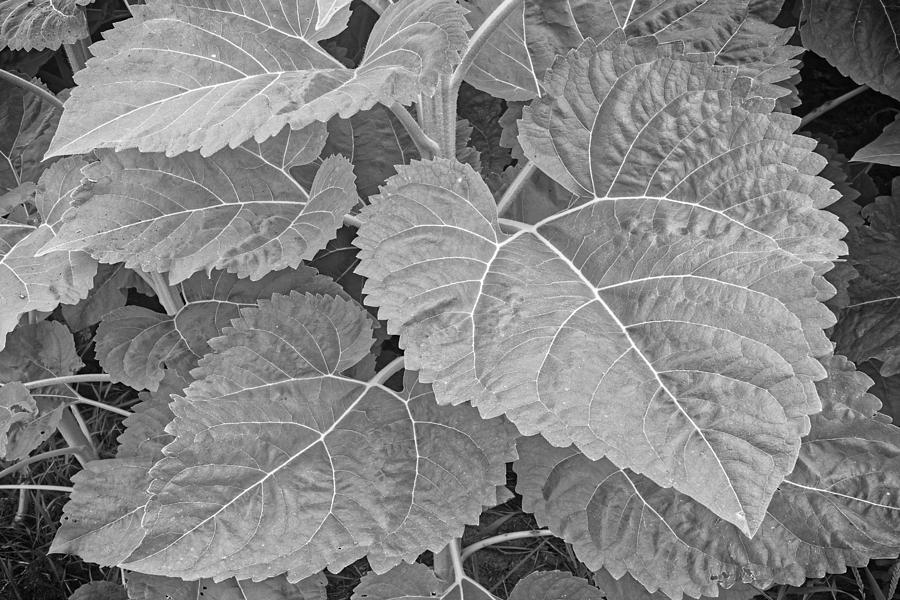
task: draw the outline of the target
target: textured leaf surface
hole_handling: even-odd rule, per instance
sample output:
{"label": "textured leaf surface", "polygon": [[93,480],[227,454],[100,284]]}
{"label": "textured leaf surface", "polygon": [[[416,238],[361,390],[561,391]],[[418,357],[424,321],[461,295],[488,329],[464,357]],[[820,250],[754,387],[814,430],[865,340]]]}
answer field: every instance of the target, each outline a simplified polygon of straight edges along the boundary
{"label": "textured leaf surface", "polygon": [[560,571],[537,571],[522,579],[517,583],[510,596],[510,600],[547,600],[553,598],[572,600],[600,600],[604,597],[600,590],[592,586],[586,581],[569,573]]}
{"label": "textured leaf surface", "polygon": [[80,586],[69,598],[69,600],[129,600],[128,596],[124,587],[117,583],[106,581],[95,581]]}
{"label": "textured leaf surface", "polygon": [[190,372],[210,349],[208,340],[221,334],[224,327],[230,325],[231,319],[239,317],[239,308],[255,305],[258,299],[267,299],[275,293],[287,294],[292,290],[317,294],[346,296],[341,287],[332,280],[319,274],[313,268],[302,267],[270,273],[257,282],[239,278],[223,271],[214,271],[208,276],[201,271],[177,286],[185,304],[173,317],[138,306],[128,306],[114,311],[105,317],[96,334],[96,353],[102,367],[115,380],[138,390],[145,389],[156,390],[167,368],[173,370],[184,380],[191,381]]}
{"label": "textured leaf surface", "polygon": [[496,600],[496,598],[475,581],[465,576],[461,581],[449,584],[438,579],[433,570],[422,564],[402,563],[383,574],[371,573],[364,576],[354,591],[352,600]]}
{"label": "textured leaf surface", "polygon": [[207,579],[191,581],[130,572],[125,576],[130,600],[196,600],[200,597],[204,600],[326,600],[325,590],[327,581],[324,575],[320,573],[296,583],[288,583],[285,577],[276,577],[257,582],[247,580],[241,581],[230,579],[217,583]]}
{"label": "textured leaf surface", "polygon": [[[226,149],[207,159],[193,153],[173,158],[134,151],[104,152],[101,160],[85,168],[91,197],[66,213],[64,222],[57,235],[40,252],[85,250],[104,263],[124,262],[126,266],[153,272],[168,272],[170,283],[177,283],[202,270],[221,269],[256,280],[275,270],[298,266],[302,260],[312,258],[335,234],[345,213],[357,203],[352,168],[346,158],[333,157],[323,162],[309,191],[303,188],[290,176],[289,169],[297,161],[313,160],[321,147],[304,138],[297,142],[298,134],[287,131],[262,146],[249,142],[237,150]],[[287,154],[282,162],[282,153],[297,148],[299,154]]]}
{"label": "textured leaf surface", "polygon": [[59,376],[71,375],[81,368],[83,364],[76,350],[73,335],[61,322],[43,321],[36,323],[19,326],[8,338],[6,347],[0,354],[0,383],[15,381],[25,382]]}
{"label": "textured leaf surface", "polygon": [[538,522],[573,545],[579,558],[594,570],[604,567],[617,578],[627,571],[652,592],[658,589],[672,598],[717,594],[718,585],[744,581],[764,588],[773,583],[801,584],[806,577],[817,577],[865,564],[870,558],[896,556],[900,548],[900,429],[840,404],[842,397],[862,395],[868,382],[856,378],[856,390],[819,387],[825,410],[812,418],[812,430],[803,441],[795,469],[776,492],[760,529],[751,540],[692,500],[674,490],[659,488],[647,479],[604,460],[591,461],[575,449],[553,448],[539,437],[519,440],[518,490],[525,498],[523,508],[535,512]]}
{"label": "textured leaf surface", "polygon": [[78,186],[77,182],[83,162],[77,158],[70,158],[56,163],[42,175],[36,192],[35,201],[43,223],[35,225],[0,219],[0,351],[4,346],[6,335],[15,328],[20,316],[30,311],[51,311],[60,303],[74,304],[87,295],[97,269],[97,263],[86,253],[79,251],[60,251],[38,256],[38,250],[52,238],[62,208],[67,207]]}
{"label": "textured leaf surface", "polygon": [[900,167],[900,115],[892,123],[888,125],[876,139],[859,150],[853,157],[853,161],[876,163]]}
{"label": "textured leaf surface", "polygon": [[[317,8],[317,16],[316,29],[322,29],[333,19],[340,13],[348,11],[352,0],[316,0]],[[345,23],[348,18],[348,15],[341,15],[340,22]]]}
{"label": "textured leaf surface", "polygon": [[129,288],[133,288],[152,295],[153,293],[135,271],[120,264],[102,264],[98,267],[89,296],[74,305],[61,305],[61,311],[67,324],[72,331],[79,331],[100,322],[105,315],[125,305]]}
{"label": "textured leaf surface", "polygon": [[843,228],[833,216],[815,207],[835,198],[827,181],[814,176],[824,165],[811,151],[814,141],[789,134],[798,119],[771,111],[771,103],[745,97],[749,81],[697,58],[683,59],[672,45],[656,48],[651,37],[626,44],[611,38],[595,49],[591,41],[548,76],[551,93],[529,110],[519,128],[526,153],[542,169],[581,198],[577,205],[509,235],[500,230],[493,197],[472,170],[440,160],[403,167],[363,213],[359,274],[369,277],[365,290],[392,333],[400,333],[411,368],[421,369],[423,380],[433,382],[440,403],[473,402],[486,417],[505,413],[526,436],[541,432],[554,446],[574,443],[591,458],[604,457],[690,495],[751,534],[757,529],[774,490],[793,466],[801,437],[809,428],[807,415],[820,410],[813,383],[825,373],[813,356],[831,352],[823,332],[835,319],[816,298],[831,287],[814,271],[843,252]]}
{"label": "textured leaf surface", "polygon": [[167,430],[177,438],[165,448],[166,457],[152,468],[152,495],[142,525],[149,531],[141,546],[121,565],[128,569],[165,576],[264,578],[287,572],[291,580],[311,575],[324,567],[339,568],[365,555],[375,570],[383,572],[403,559],[412,560],[426,549],[439,550],[449,538],[462,533],[463,524],[476,522],[483,506],[495,497],[495,486],[505,481],[505,463],[514,457],[512,429],[502,421],[483,421],[472,407],[439,407],[429,388],[408,375],[403,393],[338,375],[367,355],[372,342],[370,317],[360,306],[340,298],[292,293],[241,311],[242,317],[209,343],[215,351],[200,361],[199,378],[170,407],[176,417]]}
{"label": "textured leaf surface", "polygon": [[139,393],[141,401],[132,408],[133,414],[124,419],[125,430],[117,439],[119,446],[116,454],[116,458],[128,458],[147,457],[157,460],[163,457],[162,448],[175,438],[165,431],[165,427],[170,423],[174,416],[169,407],[172,394],[182,395],[190,380],[180,377],[174,370],[167,370],[164,375],[156,391]]}
{"label": "textured leaf surface", "polygon": [[[59,111],[36,95],[27,91],[5,80],[0,82],[0,200],[9,191],[26,182],[37,182],[47,165],[41,165],[41,160],[49,145],[59,120]],[[2,19],[2,7],[8,2],[0,1],[0,19]]]}
{"label": "textured leaf surface", "polygon": [[879,0],[803,0],[800,30],[804,46],[825,58],[843,74],[854,79],[857,83],[869,85],[873,89],[900,99],[900,40],[897,33],[900,28],[900,6],[895,2]]}
{"label": "textured leaf surface", "polygon": [[63,44],[70,44],[88,36],[88,29],[83,6],[90,4],[92,0],[1,0],[0,5],[0,47],[7,46],[15,50],[38,50],[47,49],[56,50]]}
{"label": "textured leaf surface", "polygon": [[882,362],[879,372],[886,377],[900,373],[900,322],[897,318],[897,311],[900,306],[900,266],[897,259],[900,254],[900,179],[895,179],[893,197],[880,197],[861,211],[868,224],[855,229],[849,237],[850,253],[849,261],[859,275],[848,283],[849,303],[844,307],[832,336],[836,344],[836,351],[845,354],[856,363],[875,358]]}
{"label": "textured leaf surface", "polygon": [[[29,423],[33,422],[38,412],[37,406],[33,398],[26,388],[19,382],[11,382],[0,387],[0,458],[7,460],[18,460],[21,456],[20,444],[16,444],[16,437],[22,437],[21,433],[27,429]],[[43,440],[39,440],[32,447],[24,449],[24,454],[26,455]]]}
{"label": "textured leaf surface", "polygon": [[199,149],[205,157],[226,146],[236,147],[252,137],[261,142],[289,125],[296,130],[337,115],[346,118],[379,102],[409,104],[421,92],[433,90],[439,74],[451,70],[467,40],[462,9],[448,0],[404,0],[393,5],[380,17],[369,38],[364,58],[355,70],[344,67],[317,44],[343,30],[349,11],[345,10],[319,30],[311,24],[319,22],[317,0],[271,0],[231,1],[215,8],[199,0],[169,0],[135,7],[133,19],[119,23],[105,34],[105,40],[92,46],[94,57],[77,77],[78,84],[69,100],[48,155],[83,153],[96,148],[137,148],[146,152],[164,151],[170,155]]}
{"label": "textured leaf surface", "polygon": [[[603,590],[603,594],[606,600],[667,600],[668,596],[659,591],[651,593],[640,583],[627,573],[620,578],[616,579],[605,569],[600,569],[594,572],[593,578],[597,586]],[[719,587],[717,599],[721,600],[749,600],[761,594],[760,590],[748,584],[737,583],[727,589]],[[701,595],[701,600],[709,598]]]}

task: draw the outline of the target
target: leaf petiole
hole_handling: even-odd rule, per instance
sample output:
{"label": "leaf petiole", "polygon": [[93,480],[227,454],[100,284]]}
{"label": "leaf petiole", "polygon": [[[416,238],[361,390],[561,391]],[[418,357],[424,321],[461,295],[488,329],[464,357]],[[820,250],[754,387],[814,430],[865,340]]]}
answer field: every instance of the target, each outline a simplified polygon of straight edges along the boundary
{"label": "leaf petiole", "polygon": [[53,450],[30,456],[0,471],[0,479],[8,476],[35,462],[69,454],[75,454],[85,449],[82,445],[75,447],[69,447]]}
{"label": "leaf petiole", "polygon": [[0,78],[9,82],[23,89],[39,96],[43,100],[49,103],[55,108],[61,110],[63,109],[63,102],[53,94],[40,86],[35,84],[4,69],[0,69]]}
{"label": "leaf petiole", "polygon": [[97,373],[95,374],[84,374],[64,376],[35,380],[28,382],[23,382],[25,389],[32,389],[56,385],[60,385],[73,383],[112,382],[111,375],[104,373]]}
{"label": "leaf petiole", "polygon": [[59,492],[70,493],[74,491],[74,487],[64,486],[47,485],[33,484],[4,484],[0,486],[0,490],[27,490],[50,491],[55,491]]}
{"label": "leaf petiole", "polygon": [[509,15],[523,0],[504,0],[487,18],[471,37],[468,45],[459,64],[451,75],[450,84],[450,93],[455,96],[467,72],[490,37]]}
{"label": "leaf petiole", "polygon": [[464,561],[478,551],[484,548],[514,540],[521,539],[553,536],[553,533],[548,530],[530,530],[526,531],[517,531],[493,536],[472,544],[463,549],[460,557]]}

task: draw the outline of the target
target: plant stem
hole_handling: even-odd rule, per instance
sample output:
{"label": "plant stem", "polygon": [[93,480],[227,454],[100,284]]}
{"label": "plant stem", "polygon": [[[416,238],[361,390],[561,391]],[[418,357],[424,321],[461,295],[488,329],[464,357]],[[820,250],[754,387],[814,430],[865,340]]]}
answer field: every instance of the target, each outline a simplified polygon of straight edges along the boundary
{"label": "plant stem", "polygon": [[13,519],[13,524],[21,524],[24,520],[30,505],[30,496],[26,490],[19,490],[18,504],[16,513]]}
{"label": "plant stem", "polygon": [[168,315],[172,316],[178,313],[184,305],[178,293],[173,294],[172,289],[163,278],[162,274],[158,273],[149,273],[151,284],[160,302]]}
{"label": "plant stem", "polygon": [[395,102],[388,107],[401,123],[409,134],[415,144],[420,156],[424,159],[432,159],[440,150],[438,143],[426,135],[426,134],[415,118],[411,115],[405,107]]}
{"label": "plant stem", "polygon": [[454,538],[450,543],[445,550],[449,553],[456,581],[461,582],[465,577],[463,562],[460,549],[460,542],[458,538]]}
{"label": "plant stem", "polygon": [[99,382],[111,382],[111,375],[104,373],[87,374],[63,376],[37,380],[26,382],[23,384],[26,389],[32,389],[49,386],[76,383]]}
{"label": "plant stem", "polygon": [[511,13],[524,0],[504,0],[501,4],[492,12],[472,36],[459,64],[454,71],[450,80],[450,92],[455,97],[467,72],[490,37],[494,32]]}
{"label": "plant stem", "polygon": [[383,368],[373,377],[368,381],[369,385],[382,385],[393,375],[404,368],[404,357],[401,356],[396,358]]}
{"label": "plant stem", "polygon": [[861,85],[856,88],[844,94],[826,102],[814,109],[802,118],[800,124],[801,128],[807,125],[812,121],[816,119],[845,102],[857,96],[870,89],[868,85]]}
{"label": "plant stem", "polygon": [[450,159],[455,156],[456,144],[456,93],[451,93],[448,75],[442,75],[432,96],[420,95],[420,117],[421,125],[426,134],[438,144],[438,151],[435,155]]}
{"label": "plant stem", "polygon": [[536,537],[545,537],[553,535],[549,530],[529,530],[527,531],[519,531],[502,534],[487,538],[468,546],[462,551],[461,556],[463,561],[479,550],[491,546],[514,540]]}
{"label": "plant stem", "polygon": [[536,170],[536,165],[530,161],[524,165],[503,194],[497,205],[497,210],[498,216],[502,216],[516,198],[523,187],[533,175]]}
{"label": "plant stem", "polygon": [[73,75],[84,68],[87,61],[91,57],[88,47],[87,41],[89,34],[85,30],[85,36],[74,43],[63,45],[65,53],[73,73]]}
{"label": "plant stem", "polygon": [[11,484],[7,485],[0,485],[0,490],[30,490],[51,491],[55,491],[67,493],[71,493],[74,488],[66,486],[45,485],[31,484]]}
{"label": "plant stem", "polygon": [[5,80],[19,87],[37,95],[43,100],[47,102],[57,109],[63,110],[63,102],[49,91],[37,85],[26,79],[0,68],[0,79]]}
{"label": "plant stem", "polygon": [[348,215],[344,215],[343,220],[343,225],[354,227],[358,229],[363,225],[363,221],[358,217],[354,215]]}
{"label": "plant stem", "polygon": [[102,402],[89,399],[79,395],[75,400],[77,403],[89,405],[126,417],[128,417],[134,414],[133,412],[110,405]]}
{"label": "plant stem", "polygon": [[501,227],[507,229],[511,229],[517,231],[529,228],[529,225],[512,219],[502,218],[498,218],[498,221]]}
{"label": "plant stem", "polygon": [[71,411],[64,409],[58,427],[60,433],[70,448],[82,447],[82,449],[72,453],[83,467],[89,462],[97,458],[96,451],[90,439],[84,433],[75,417]]}
{"label": "plant stem", "polygon": [[0,470],[0,479],[4,478],[14,473],[30,464],[38,461],[69,454],[73,454],[85,448],[80,447],[69,447],[53,450],[30,456],[5,469]]}

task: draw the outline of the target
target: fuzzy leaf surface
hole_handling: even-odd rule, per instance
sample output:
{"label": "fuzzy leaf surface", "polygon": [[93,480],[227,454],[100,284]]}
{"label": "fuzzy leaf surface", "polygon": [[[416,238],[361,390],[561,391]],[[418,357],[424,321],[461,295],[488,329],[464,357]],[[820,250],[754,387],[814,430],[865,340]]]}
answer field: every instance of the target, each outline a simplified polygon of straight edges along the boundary
{"label": "fuzzy leaf surface", "polygon": [[591,458],[604,457],[687,494],[750,534],[759,527],[772,494],[793,466],[810,415],[821,408],[813,383],[826,374],[814,357],[832,350],[823,332],[835,319],[818,298],[835,292],[816,271],[843,251],[843,225],[816,205],[835,198],[826,180],[815,177],[824,161],[810,152],[816,142],[790,134],[798,119],[771,111],[772,103],[748,97],[749,81],[699,55],[680,56],[675,45],[657,46],[652,38],[626,42],[616,35],[596,47],[590,41],[548,75],[550,94],[527,110],[519,134],[529,159],[580,198],[576,205],[508,235],[500,229],[493,197],[478,176],[468,168],[441,160],[404,166],[363,212],[358,273],[369,278],[364,290],[392,333],[399,333],[411,368],[419,369],[442,403],[472,402],[487,417],[506,414],[526,436],[540,433],[556,446],[575,444]]}
{"label": "fuzzy leaf surface", "polygon": [[602,592],[580,577],[576,577],[570,573],[561,571],[539,571],[530,574],[518,582],[509,596],[510,600],[544,600],[552,598],[564,598],[570,600],[600,600],[605,596]]}
{"label": "fuzzy leaf surface", "polygon": [[853,161],[876,163],[900,167],[900,115],[893,122],[886,126],[882,133],[874,140],[859,150],[853,157]]}
{"label": "fuzzy leaf surface", "polygon": [[126,458],[147,457],[157,460],[163,457],[162,448],[175,438],[164,429],[174,416],[169,407],[173,393],[181,396],[191,380],[184,379],[173,370],[166,370],[158,388],[153,392],[141,392],[138,397],[142,400],[131,409],[133,413],[122,422],[126,429],[117,439],[119,445],[115,458]]}
{"label": "fuzzy leaf surface", "polygon": [[326,600],[326,577],[320,573],[295,583],[289,583],[284,576],[267,579],[259,582],[228,579],[218,583],[208,579],[186,581],[179,579],[129,572],[126,576],[126,585],[129,595],[129,600],[196,600],[201,597],[205,600]]}
{"label": "fuzzy leaf surface", "polygon": [[475,523],[484,505],[496,498],[496,486],[505,481],[505,463],[515,456],[513,429],[503,421],[483,421],[473,408],[437,406],[430,388],[407,374],[403,393],[339,375],[367,356],[373,340],[371,320],[367,312],[353,302],[329,296],[293,293],[241,310],[241,317],[209,344],[215,352],[200,361],[195,382],[169,406],[176,417],[167,429],[176,439],[164,448],[166,456],[151,470],[151,497],[142,523],[147,532],[140,547],[120,564],[127,569],[170,577],[265,578],[287,572],[290,581],[310,576],[326,566],[335,570],[365,555],[376,571],[384,571],[404,559],[411,560],[427,549],[438,550],[467,523]]}
{"label": "fuzzy leaf surface", "polygon": [[36,224],[19,222],[0,218],[0,351],[4,346],[7,334],[15,328],[21,316],[30,311],[52,311],[59,303],[74,304],[88,295],[98,265],[87,253],[77,250],[67,250],[38,255],[38,250],[53,238],[61,212],[68,206],[79,187],[80,170],[84,163],[80,158],[70,158],[56,163],[42,174],[34,198],[40,217]]}
{"label": "fuzzy leaf surface", "polygon": [[800,19],[800,31],[804,46],[823,57],[843,74],[884,94],[900,99],[900,38],[896,35],[900,27],[900,6],[895,2],[880,0],[803,0],[803,7]]}
{"label": "fuzzy leaf surface", "polygon": [[[628,572],[651,592],[659,590],[675,600],[683,594],[716,596],[719,586],[743,581],[764,588],[774,583],[801,585],[805,578],[844,572],[847,566],[861,566],[873,557],[895,557],[900,549],[900,429],[840,403],[841,398],[862,395],[872,380],[858,378],[853,387],[819,387],[825,409],[812,417],[812,429],[803,441],[796,467],[776,492],[760,529],[750,541],[738,530],[683,494],[659,487],[646,478],[603,459],[593,462],[575,448],[553,448],[538,436],[519,440],[518,489],[525,499],[524,508],[535,512],[538,522],[573,545],[577,556],[591,569],[605,568],[617,578]],[[828,365],[846,371],[846,362],[836,361]]]}
{"label": "fuzzy leaf surface", "polygon": [[238,317],[240,308],[255,305],[258,300],[268,298],[275,293],[287,294],[292,290],[320,294],[346,296],[341,287],[329,278],[319,275],[313,268],[302,266],[298,269],[289,269],[270,273],[258,281],[243,279],[223,271],[213,271],[209,276],[201,272],[180,283],[177,288],[184,300],[184,305],[176,314],[171,316],[138,306],[128,306],[115,310],[104,318],[96,333],[96,353],[102,367],[117,381],[139,390],[145,389],[156,390],[166,370],[173,370],[182,378],[191,381],[190,372],[210,349],[208,340],[219,336],[232,319]]}
{"label": "fuzzy leaf surface", "polygon": [[117,264],[99,264],[89,296],[74,305],[61,305],[61,311],[66,323],[72,331],[79,331],[100,322],[106,314],[125,306],[129,289],[136,289],[149,295],[154,294],[136,272],[119,263]]}
{"label": "fuzzy leaf surface", "polygon": [[897,260],[900,252],[900,179],[894,179],[894,195],[880,198],[863,208],[862,215],[868,223],[856,228],[848,238],[851,250],[849,262],[859,275],[848,283],[849,303],[843,308],[833,334],[837,350],[857,363],[872,359],[881,360],[880,373],[886,377],[900,373],[900,323],[896,317],[900,301],[900,267]]}
{"label": "fuzzy leaf surface", "polygon": [[470,577],[464,577],[458,582],[447,583],[437,578],[433,570],[424,565],[416,563],[412,564],[403,562],[384,574],[370,573],[363,577],[352,595],[352,600],[496,600],[498,599]]}
{"label": "fuzzy leaf surface", "polygon": [[49,103],[34,94],[3,80],[0,84],[0,206],[5,195],[18,186],[27,182],[36,183],[47,165],[40,162],[48,148],[59,121],[60,113]]}
{"label": "fuzzy leaf surface", "polygon": [[420,92],[431,93],[441,73],[450,72],[467,40],[463,10],[448,0],[405,0],[392,5],[377,22],[369,38],[364,58],[356,69],[347,69],[318,44],[343,30],[350,12],[346,8],[319,29],[317,0],[232,0],[213,7],[200,0],[168,0],[134,7],[134,18],[116,24],[92,50],[95,57],[77,77],[78,84],[68,102],[48,155],[85,153],[96,148],[137,148],[145,152],[166,152],[169,156],[198,149],[206,157],[227,145],[234,148],[252,137],[261,142],[289,126],[296,131],[316,122],[326,122],[335,115],[346,118],[377,103],[411,103]]}
{"label": "fuzzy leaf surface", "polygon": [[[116,153],[104,151],[101,160],[85,168],[90,198],[69,210],[55,238],[44,245],[40,252],[84,250],[103,263],[125,262],[125,266],[151,272],[168,272],[170,284],[180,283],[196,272],[220,269],[256,280],[275,270],[297,267],[303,259],[310,259],[335,235],[344,214],[357,203],[352,166],[344,157],[331,157],[321,165],[309,190],[290,177],[290,166],[316,158],[325,129],[321,127],[315,143],[295,132],[287,131],[262,145],[249,142],[237,150],[226,149],[207,159],[194,152],[170,159],[161,154],[145,154],[132,150]],[[288,154],[283,162],[282,152],[297,149],[298,155]]]}
{"label": "fuzzy leaf surface", "polygon": [[83,7],[90,4],[93,0],[1,0],[0,5],[0,48],[5,46],[15,50],[40,50],[47,49],[56,50],[63,44],[71,44],[89,35],[87,24]]}

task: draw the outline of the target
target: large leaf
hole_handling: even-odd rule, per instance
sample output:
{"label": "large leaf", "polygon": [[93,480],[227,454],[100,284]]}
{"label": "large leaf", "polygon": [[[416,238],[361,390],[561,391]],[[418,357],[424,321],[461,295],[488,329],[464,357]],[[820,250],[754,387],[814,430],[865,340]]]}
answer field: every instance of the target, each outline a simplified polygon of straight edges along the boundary
{"label": "large leaf", "polygon": [[356,69],[347,69],[317,43],[342,31],[350,11],[344,9],[319,30],[317,0],[270,0],[230,1],[218,8],[200,0],[166,0],[133,7],[133,18],[104,33],[105,40],[92,46],[94,57],[76,77],[77,86],[68,102],[48,155],[83,153],[96,148],[137,148],[143,151],[165,151],[170,155],[199,149],[205,157],[227,145],[235,147],[253,137],[259,142],[278,133],[286,124],[295,130],[336,115],[346,118],[379,102],[407,104],[435,88],[439,75],[452,69],[467,41],[462,9],[449,0],[405,0],[392,5],[379,19],[369,37],[364,58]]}
{"label": "large leaf", "polygon": [[468,577],[462,577],[457,581],[448,583],[439,579],[433,570],[422,564],[402,563],[383,574],[371,573],[364,576],[354,591],[352,600],[498,600],[494,596],[475,581]]}
{"label": "large leaf", "polygon": [[[58,110],[39,96],[3,80],[0,84],[0,198],[21,184],[28,182],[36,183],[47,165],[41,165],[41,160],[49,145],[58,123],[60,114]],[[2,6],[7,3],[0,0],[0,20],[2,20]]]}
{"label": "large leaf", "polygon": [[63,44],[70,44],[89,36],[88,28],[83,6],[90,4],[93,0],[0,0],[0,48],[6,46],[15,50],[28,50],[57,49]]}
{"label": "large leaf", "polygon": [[576,205],[531,225],[515,224],[513,235],[501,231],[493,197],[471,169],[442,160],[404,166],[365,210],[357,244],[362,250],[357,272],[368,277],[367,300],[400,336],[411,368],[419,369],[442,403],[472,402],[487,417],[505,413],[526,436],[541,432],[554,446],[574,443],[591,458],[604,457],[688,494],[751,535],[759,526],[772,494],[793,465],[810,415],[820,409],[813,382],[825,375],[815,356],[831,352],[822,330],[835,320],[819,299],[835,292],[816,272],[845,249],[838,240],[845,231],[834,216],[816,208],[835,198],[827,181],[814,176],[824,161],[809,152],[816,142],[790,134],[798,119],[771,111],[771,103],[747,96],[750,82],[698,55],[680,56],[673,44],[657,48],[652,37],[626,43],[616,36],[596,47],[589,41],[547,76],[551,92],[527,112],[520,137],[531,160],[581,198]]}
{"label": "large leaf", "polygon": [[261,146],[250,142],[236,150],[226,149],[207,159],[193,153],[173,158],[131,150],[118,153],[103,151],[101,160],[85,168],[91,198],[67,211],[64,222],[54,239],[47,242],[40,252],[85,250],[104,263],[124,262],[127,267],[169,273],[170,283],[177,283],[202,270],[221,269],[256,280],[275,270],[298,266],[302,260],[312,258],[334,235],[344,216],[357,202],[351,165],[343,157],[331,157],[321,165],[308,191],[290,176],[289,167],[315,158],[321,146],[296,133],[287,131]]}
{"label": "large leaf", "polygon": [[859,150],[853,157],[854,161],[878,163],[898,167],[900,167],[900,115],[898,115],[893,122],[886,126],[882,133],[874,140]]}
{"label": "large leaf", "polygon": [[873,89],[900,99],[900,40],[897,35],[900,25],[900,6],[895,2],[886,2],[882,0],[803,0],[800,30],[804,46],[825,58],[843,74],[854,79],[857,83],[869,85]]}
{"label": "large leaf", "polygon": [[[606,569],[599,569],[593,574],[594,583],[603,590],[603,594],[606,600],[667,600],[667,596],[661,592],[649,592],[646,588],[627,573],[617,579],[611,576]],[[760,590],[748,584],[737,583],[728,588],[719,588],[717,598],[721,600],[749,600],[761,594]],[[708,596],[701,596],[701,600],[706,600]]]}
{"label": "large leaf", "polygon": [[61,211],[68,205],[79,186],[80,170],[84,163],[80,158],[70,158],[56,163],[41,176],[34,200],[40,216],[39,224],[22,223],[0,218],[0,351],[4,347],[6,335],[15,328],[21,316],[30,311],[52,311],[60,303],[74,304],[88,295],[98,264],[87,254],[78,250],[53,252],[38,256],[38,250],[53,238]]}
{"label": "large leaf", "polygon": [[863,209],[862,214],[868,224],[855,229],[849,238],[850,250],[849,261],[859,275],[848,283],[849,303],[844,307],[832,336],[836,344],[837,351],[847,355],[853,361],[860,362],[874,358],[882,362],[880,373],[886,377],[900,373],[900,322],[897,318],[897,311],[900,306],[900,266],[897,259],[900,254],[900,179],[895,179],[893,197],[881,197]]}
{"label": "large leaf", "polygon": [[326,600],[326,580],[324,575],[320,573],[296,583],[290,583],[282,576],[255,582],[247,580],[241,581],[230,579],[220,582],[204,579],[192,581],[128,572],[125,577],[130,600],[196,600],[200,597],[204,600]]}
{"label": "large leaf", "polygon": [[144,389],[156,390],[164,375],[164,369],[174,370],[181,378],[190,381],[190,371],[197,366],[197,361],[210,351],[208,340],[219,336],[232,319],[238,317],[240,308],[255,305],[258,299],[267,299],[275,293],[288,294],[291,290],[319,294],[344,295],[342,288],[332,280],[319,274],[312,268],[303,267],[274,272],[255,282],[221,271],[213,271],[209,276],[201,272],[182,282],[177,288],[184,299],[184,305],[176,314],[171,316],[138,306],[127,306],[114,311],[105,317],[96,334],[96,353],[102,367],[117,381],[139,390]]}
{"label": "large leaf", "polygon": [[175,438],[165,431],[165,427],[170,423],[174,416],[169,406],[173,394],[181,395],[190,382],[171,370],[167,370],[155,392],[142,392],[139,396],[141,401],[132,408],[132,414],[123,421],[126,430],[117,438],[119,445],[115,458],[130,458],[145,457],[157,460],[163,457],[162,448]]}
{"label": "large leaf", "polygon": [[858,378],[855,389],[820,388],[825,411],[812,417],[812,429],[804,439],[796,467],[777,490],[758,533],[750,541],[736,528],[679,492],[659,487],[628,469],[620,469],[604,458],[593,462],[575,448],[553,448],[539,437],[519,440],[520,461],[516,464],[519,491],[524,497],[523,508],[535,512],[538,522],[573,545],[577,555],[591,569],[607,568],[617,579],[627,571],[652,592],[658,589],[674,599],[683,594],[716,596],[719,586],[743,581],[764,588],[773,583],[801,584],[805,578],[844,572],[847,566],[862,566],[871,558],[896,556],[900,547],[900,429],[841,404],[844,391],[851,397],[865,392],[868,383]]}
{"label": "large leaf", "polygon": [[[113,506],[89,528],[97,532],[109,523],[128,528],[118,538],[144,537],[139,548],[114,555],[95,539],[89,544],[54,546],[60,550],[76,551],[89,560],[117,563],[127,569],[173,577],[266,578],[288,571],[290,580],[306,577],[329,565],[333,570],[365,555],[375,570],[383,571],[426,550],[439,550],[452,537],[461,535],[464,524],[476,522],[483,506],[495,500],[496,486],[505,481],[505,463],[514,457],[512,428],[502,420],[483,421],[472,407],[439,407],[429,388],[408,374],[402,394],[375,383],[364,383],[338,375],[367,355],[372,342],[370,317],[357,304],[339,298],[291,293],[241,310],[242,317],[209,343],[215,351],[199,362],[198,379],[170,407],[176,418],[166,429],[176,437],[164,450],[166,457],[152,468],[151,499],[142,520],[145,537],[123,507]],[[86,479],[73,495],[68,517],[88,509],[87,500],[104,489]],[[136,481],[128,489],[148,489]]]}

